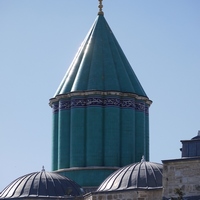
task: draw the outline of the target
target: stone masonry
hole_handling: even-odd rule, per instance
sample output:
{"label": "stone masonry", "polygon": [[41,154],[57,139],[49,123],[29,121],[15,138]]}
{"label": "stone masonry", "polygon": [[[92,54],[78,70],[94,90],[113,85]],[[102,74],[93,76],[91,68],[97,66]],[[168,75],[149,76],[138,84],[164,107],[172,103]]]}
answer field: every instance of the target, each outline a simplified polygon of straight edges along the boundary
{"label": "stone masonry", "polygon": [[150,190],[146,189],[148,190],[127,190],[123,191],[107,192],[97,192],[86,194],[86,197],[85,195],[84,200],[161,200],[162,196],[162,189],[154,189]]}
{"label": "stone masonry", "polygon": [[196,157],[192,158],[186,158],[171,160],[167,160],[163,161],[163,199],[171,199],[180,197],[182,195],[184,200],[185,199],[200,199],[200,157]]}

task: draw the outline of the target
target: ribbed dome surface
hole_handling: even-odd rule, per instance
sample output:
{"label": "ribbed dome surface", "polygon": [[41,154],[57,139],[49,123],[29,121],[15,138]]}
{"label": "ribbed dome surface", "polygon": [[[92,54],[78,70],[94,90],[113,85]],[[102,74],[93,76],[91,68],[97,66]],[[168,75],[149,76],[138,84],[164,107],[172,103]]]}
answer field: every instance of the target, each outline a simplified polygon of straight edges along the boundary
{"label": "ribbed dome surface", "polygon": [[151,189],[162,188],[162,164],[155,163],[143,161],[143,162],[132,164],[119,169],[108,177],[100,186],[97,190],[98,191],[112,191],[116,190],[137,189]]}
{"label": "ribbed dome surface", "polygon": [[66,94],[70,92],[83,91],[95,90],[106,91],[117,91],[134,93],[141,96],[146,96],[146,95],[133,70],[127,59],[110,28],[103,15],[98,15],[93,25],[81,46],[73,61],[60,85],[55,95],[59,95]]}
{"label": "ribbed dome surface", "polygon": [[55,173],[51,172],[47,172],[43,170],[44,171],[32,173],[22,176],[15,180],[3,190],[0,194],[0,199],[21,198],[46,198],[44,197],[53,198],[61,198],[69,196],[79,196],[83,194],[83,189],[77,184],[73,181],[65,177]]}

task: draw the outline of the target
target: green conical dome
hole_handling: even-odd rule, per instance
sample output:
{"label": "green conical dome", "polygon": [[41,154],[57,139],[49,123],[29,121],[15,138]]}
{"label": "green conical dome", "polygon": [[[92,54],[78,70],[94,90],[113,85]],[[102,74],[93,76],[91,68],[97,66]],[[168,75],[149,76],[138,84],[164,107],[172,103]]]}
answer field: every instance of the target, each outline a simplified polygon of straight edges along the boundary
{"label": "green conical dome", "polygon": [[144,91],[136,76],[117,41],[114,35],[105,19],[103,15],[98,15],[93,25],[85,39],[67,72],[57,91],[55,95],[66,94],[70,92],[81,91],[99,90],[102,91],[118,91],[134,93],[141,96],[146,96]]}
{"label": "green conical dome", "polygon": [[96,19],[67,72],[56,93],[50,101],[50,105],[53,109],[53,157],[52,162],[54,170],[72,179],[84,187],[94,187],[99,186],[104,179],[118,168],[139,161],[144,154],[148,162],[149,156],[149,107],[151,103],[144,91],[105,19],[101,12]]}

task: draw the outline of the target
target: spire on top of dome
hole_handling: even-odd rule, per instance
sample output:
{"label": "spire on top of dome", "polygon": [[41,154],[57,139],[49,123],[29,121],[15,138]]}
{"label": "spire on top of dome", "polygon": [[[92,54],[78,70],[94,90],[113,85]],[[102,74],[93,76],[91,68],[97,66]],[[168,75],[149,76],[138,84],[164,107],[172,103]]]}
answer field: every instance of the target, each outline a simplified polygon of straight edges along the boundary
{"label": "spire on top of dome", "polygon": [[40,171],[44,172],[45,170],[44,166],[42,166],[42,170]]}
{"label": "spire on top of dome", "polygon": [[145,156],[143,154],[141,161],[141,162],[145,162],[146,160],[145,161]]}
{"label": "spire on top of dome", "polygon": [[104,0],[99,0],[99,7],[98,5],[99,9],[98,15],[103,15],[104,13],[102,10],[103,7],[102,2]]}

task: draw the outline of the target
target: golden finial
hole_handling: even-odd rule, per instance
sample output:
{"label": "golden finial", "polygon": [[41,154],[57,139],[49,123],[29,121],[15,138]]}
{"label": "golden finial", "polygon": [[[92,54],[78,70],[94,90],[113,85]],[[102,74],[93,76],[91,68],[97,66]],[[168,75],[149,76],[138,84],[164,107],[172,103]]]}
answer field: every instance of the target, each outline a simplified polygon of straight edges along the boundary
{"label": "golden finial", "polygon": [[103,15],[104,14],[102,10],[103,7],[102,2],[104,0],[99,0],[99,7],[98,5],[99,9],[98,15]]}

